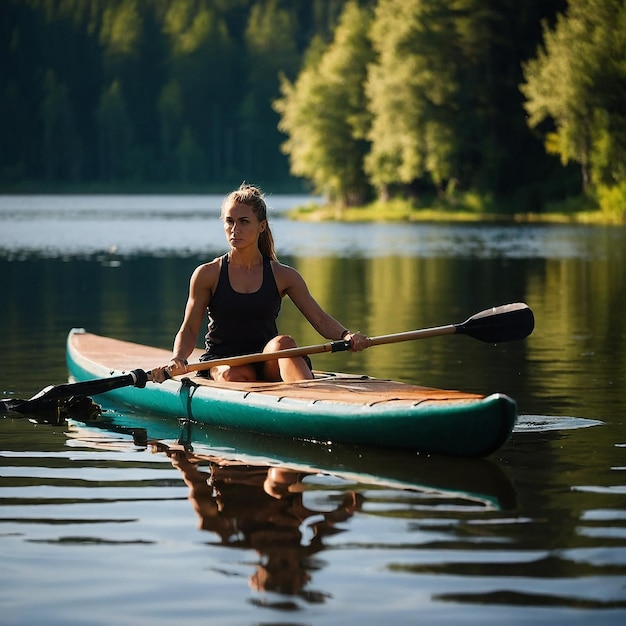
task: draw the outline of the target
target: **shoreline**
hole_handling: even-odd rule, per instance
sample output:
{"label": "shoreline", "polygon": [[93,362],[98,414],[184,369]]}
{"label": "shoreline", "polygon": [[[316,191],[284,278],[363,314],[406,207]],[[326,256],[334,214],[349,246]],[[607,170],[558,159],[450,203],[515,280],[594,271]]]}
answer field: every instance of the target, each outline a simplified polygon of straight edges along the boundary
{"label": "shoreline", "polygon": [[380,212],[375,208],[366,207],[338,209],[329,205],[311,205],[304,207],[297,207],[285,214],[290,219],[297,221],[305,221],[318,222],[322,221],[355,222],[392,222],[489,223],[526,224],[570,224],[616,226],[625,226],[624,216],[610,216],[598,210],[560,212],[556,211],[536,212],[496,213],[475,212],[470,210],[420,209],[408,209]]}
{"label": "shoreline", "polygon": [[[581,197],[570,202],[554,205],[547,211],[529,211],[499,212],[485,206],[479,208],[446,206],[416,207],[411,201],[397,199],[384,203],[376,202],[358,207],[339,207],[339,205],[311,203],[279,213],[290,220],[318,222],[325,221],[347,222],[408,222],[538,224],[569,224],[619,226],[626,225],[626,212],[618,214],[609,214],[598,209],[594,209]],[[26,196],[31,195],[193,195],[224,195],[224,185],[187,186],[173,185],[117,185],[113,187],[105,185],[88,185],[55,186],[32,184],[0,187],[0,195]],[[293,185],[261,186],[267,193],[270,209],[272,196],[283,195],[314,195],[302,185]],[[558,210],[561,205],[565,210]]]}

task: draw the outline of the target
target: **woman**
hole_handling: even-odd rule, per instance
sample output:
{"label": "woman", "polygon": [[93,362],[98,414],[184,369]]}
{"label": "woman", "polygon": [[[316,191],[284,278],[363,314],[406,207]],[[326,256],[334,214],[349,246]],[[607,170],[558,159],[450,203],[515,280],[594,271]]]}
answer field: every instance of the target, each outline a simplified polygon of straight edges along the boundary
{"label": "woman", "polygon": [[[367,336],[349,331],[322,309],[310,293],[304,279],[295,269],[278,262],[271,231],[267,219],[267,209],[261,189],[244,183],[239,189],[230,193],[222,204],[221,217],[230,249],[228,253],[196,268],[192,275],[183,322],[175,338],[170,365],[152,370],[152,380],[160,383],[169,375],[178,375],[186,372],[187,358],[196,346],[196,340],[206,312],[210,316],[205,351],[200,360],[206,360],[261,352],[272,352],[297,347],[294,338],[278,333],[276,322],[282,299],[287,294],[319,334],[330,340],[345,339],[350,341],[352,351],[360,351],[370,344]],[[291,357],[235,366],[224,365],[212,367],[208,373],[213,380],[243,382],[261,380],[291,382],[313,378],[308,357]]]}

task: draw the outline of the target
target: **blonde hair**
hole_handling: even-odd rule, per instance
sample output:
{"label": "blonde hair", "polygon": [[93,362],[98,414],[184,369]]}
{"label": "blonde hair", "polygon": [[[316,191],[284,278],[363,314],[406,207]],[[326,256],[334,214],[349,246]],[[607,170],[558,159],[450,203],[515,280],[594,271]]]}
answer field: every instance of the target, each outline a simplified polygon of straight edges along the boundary
{"label": "blonde hair", "polygon": [[266,226],[263,232],[259,234],[258,244],[260,252],[272,260],[278,260],[275,250],[273,237],[267,217],[267,207],[264,194],[259,187],[245,183],[242,183],[238,189],[228,194],[222,203],[221,212],[221,216],[223,217],[225,210],[237,204],[243,204],[249,206],[259,221],[266,221]]}

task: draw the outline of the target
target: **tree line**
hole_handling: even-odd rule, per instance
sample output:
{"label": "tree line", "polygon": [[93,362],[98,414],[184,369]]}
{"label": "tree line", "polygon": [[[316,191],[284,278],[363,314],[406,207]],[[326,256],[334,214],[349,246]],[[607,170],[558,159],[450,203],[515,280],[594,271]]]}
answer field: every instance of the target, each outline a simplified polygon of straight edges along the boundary
{"label": "tree line", "polygon": [[288,159],[279,151],[283,137],[277,127],[279,117],[270,104],[279,91],[279,75],[294,79],[311,40],[316,36],[329,41],[344,0],[270,0],[257,3],[249,0],[3,0],[0,4],[0,182],[41,181],[52,183],[178,183],[182,185],[212,185],[244,179],[278,182],[290,180]]}
{"label": "tree line", "polygon": [[438,197],[452,203],[475,193],[486,210],[490,202],[512,210],[540,210],[551,201],[582,193],[610,211],[626,205],[626,106],[626,12],[624,0],[377,0],[5,0],[0,7],[0,134],[0,185],[40,181],[51,184],[170,184],[185,187],[229,186],[248,179],[266,187],[287,185],[296,177],[340,205],[360,205],[373,199]]}

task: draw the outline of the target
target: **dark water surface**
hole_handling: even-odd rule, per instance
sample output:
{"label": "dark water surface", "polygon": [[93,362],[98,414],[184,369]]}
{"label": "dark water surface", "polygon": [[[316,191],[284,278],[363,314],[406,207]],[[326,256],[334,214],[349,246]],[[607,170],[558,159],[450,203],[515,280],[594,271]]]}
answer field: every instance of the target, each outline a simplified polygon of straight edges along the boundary
{"label": "dark water surface", "polygon": [[[280,440],[191,426],[107,406],[105,429],[74,422],[54,427],[14,417],[0,418],[0,623],[5,624],[341,624],[487,623],[622,624],[626,618],[626,236],[624,228],[531,225],[307,224],[286,221],[280,213],[303,198],[275,197],[271,219],[280,259],[298,268],[321,304],[350,328],[377,335],[459,322],[485,307],[523,300],[536,312],[536,331],[524,342],[491,346],[466,337],[443,337],[372,348],[357,355],[338,354],[313,357],[318,368],[363,373],[441,387],[510,394],[519,403],[520,419],[510,443],[487,460],[424,458],[409,454]],[[0,197],[0,323],[2,355],[1,397],[27,398],[46,385],[66,382],[64,342],[70,327],[168,348],[180,321],[191,270],[225,250],[217,196],[11,197]],[[287,301],[279,325],[304,345],[323,342]],[[131,436],[119,426],[140,428],[152,445]],[[176,443],[194,442],[192,456]]]}

